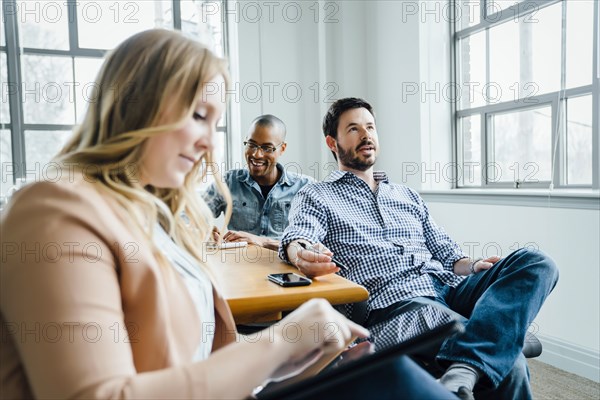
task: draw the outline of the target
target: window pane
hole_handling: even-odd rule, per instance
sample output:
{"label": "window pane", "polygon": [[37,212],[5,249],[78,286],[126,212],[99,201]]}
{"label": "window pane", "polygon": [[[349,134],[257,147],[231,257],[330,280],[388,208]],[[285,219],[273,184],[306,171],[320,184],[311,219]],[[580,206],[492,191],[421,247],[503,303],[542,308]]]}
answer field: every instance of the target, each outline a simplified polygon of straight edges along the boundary
{"label": "window pane", "polygon": [[481,186],[481,134],[480,115],[474,115],[460,119],[460,130],[462,134],[463,158],[462,174],[464,186]]}
{"label": "window pane", "polygon": [[76,87],[76,110],[78,123],[81,123],[89,105],[96,102],[98,95],[99,86],[95,84],[95,80],[104,60],[96,58],[75,58],[75,78],[77,86]]}
{"label": "window pane", "polygon": [[12,157],[11,138],[11,134],[9,130],[0,130],[0,171],[1,175],[0,180],[0,205],[4,204],[3,197],[7,196],[8,192],[13,185],[13,174]]}
{"label": "window pane", "polygon": [[524,16],[516,22],[512,19],[490,29],[490,89],[488,93],[488,99],[490,103],[520,99],[526,99],[533,96],[560,90],[561,23],[562,17],[561,2]]}
{"label": "window pane", "polygon": [[224,55],[222,30],[223,6],[222,2],[218,1],[206,1],[183,0],[181,3],[181,9],[182,31],[194,37],[199,41],[208,47],[221,57]]}
{"label": "window pane", "polygon": [[466,0],[459,0],[459,8],[456,12],[457,26],[460,30],[480,23],[481,5],[478,1]]}
{"label": "window pane", "polygon": [[531,110],[498,114],[494,115],[490,118],[491,142],[491,163],[487,166],[488,182],[513,182],[517,181],[526,182],[549,181],[551,177],[551,154],[552,128],[551,107],[547,106]]}
{"label": "window pane", "polygon": [[136,33],[153,28],[173,29],[173,23],[171,2],[167,0],[157,1],[130,1],[124,2],[79,0],[77,8],[79,39],[79,46],[83,48],[113,49],[122,41]]}
{"label": "window pane", "polygon": [[592,95],[567,99],[567,184],[582,184],[591,185],[592,179]]}
{"label": "window pane", "polygon": [[[194,38],[205,45],[222,58],[224,55],[222,20],[224,13],[224,5],[222,1],[181,0],[181,16],[182,30],[186,35]],[[226,139],[226,134],[218,132],[218,141],[214,150],[214,161],[220,163],[225,160]],[[226,123],[226,115],[223,115],[216,126],[221,127],[225,127]]]}
{"label": "window pane", "polygon": [[567,2],[566,61],[566,87],[569,88],[592,84],[593,50],[593,24],[594,6],[593,1],[581,0]]}
{"label": "window pane", "polygon": [[26,170],[26,181],[40,180],[45,177],[46,169],[46,165],[61,149],[71,135],[71,131],[25,131]]}
{"label": "window pane", "polygon": [[467,37],[461,40],[459,45],[460,69],[461,89],[459,107],[461,109],[475,107],[485,105],[485,98],[483,93],[483,89],[486,84],[486,70],[485,63],[486,59],[485,34],[485,30],[476,34]]}
{"label": "window pane", "polygon": [[72,62],[70,57],[41,56],[33,55],[22,55],[22,62],[23,88],[22,88],[24,116],[25,123],[74,124],[74,107]]}
{"label": "window pane", "polygon": [[[505,15],[505,13],[509,13],[514,16],[518,13],[518,3],[519,3],[525,0],[488,0],[487,7],[487,14],[488,16],[502,11],[501,15]],[[492,21],[496,19],[493,17]]]}
{"label": "window pane", "polygon": [[20,40],[23,47],[69,50],[68,25],[69,15],[67,10],[66,1],[17,1],[17,10],[18,20],[20,24]]}
{"label": "window pane", "polygon": [[1,84],[0,91],[1,95],[0,108],[0,123],[10,123],[9,94],[11,86],[8,85],[7,70],[7,62],[6,53],[2,52],[0,54],[0,80]]}
{"label": "window pane", "polygon": [[221,117],[217,124],[217,127],[220,128],[225,128],[226,126],[226,117],[225,112]]}
{"label": "window pane", "polygon": [[220,165],[225,161],[224,158],[226,146],[226,137],[225,132],[218,131],[216,134],[216,138],[215,145],[213,153],[214,160],[212,160]]}

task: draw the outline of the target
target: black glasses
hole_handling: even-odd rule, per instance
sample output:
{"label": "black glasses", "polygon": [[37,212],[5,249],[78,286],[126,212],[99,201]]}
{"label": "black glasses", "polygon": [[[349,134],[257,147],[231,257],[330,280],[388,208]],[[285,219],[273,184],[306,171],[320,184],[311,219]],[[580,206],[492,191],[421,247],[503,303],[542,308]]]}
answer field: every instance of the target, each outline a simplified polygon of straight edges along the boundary
{"label": "black glasses", "polygon": [[253,153],[258,149],[262,150],[264,154],[270,154],[274,152],[285,143],[283,142],[276,146],[268,145],[260,145],[251,142],[245,141],[243,143],[247,150],[251,151]]}

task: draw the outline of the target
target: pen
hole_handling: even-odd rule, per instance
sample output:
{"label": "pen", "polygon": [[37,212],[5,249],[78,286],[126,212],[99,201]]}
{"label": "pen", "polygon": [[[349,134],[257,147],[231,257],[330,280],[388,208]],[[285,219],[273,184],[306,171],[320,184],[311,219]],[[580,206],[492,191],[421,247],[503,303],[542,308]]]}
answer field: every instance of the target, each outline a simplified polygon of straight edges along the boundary
{"label": "pen", "polygon": [[[323,254],[313,246],[311,245],[309,249],[306,244],[303,242],[298,242],[298,243],[303,249],[311,251],[319,254]],[[349,268],[332,257],[331,262],[332,262],[339,268],[347,271]]]}

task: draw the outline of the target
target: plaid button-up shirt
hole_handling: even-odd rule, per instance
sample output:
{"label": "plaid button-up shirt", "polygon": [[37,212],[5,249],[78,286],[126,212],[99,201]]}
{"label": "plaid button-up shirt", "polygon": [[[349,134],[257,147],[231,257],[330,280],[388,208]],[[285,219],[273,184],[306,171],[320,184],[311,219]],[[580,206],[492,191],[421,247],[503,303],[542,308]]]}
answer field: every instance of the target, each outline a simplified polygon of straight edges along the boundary
{"label": "plaid button-up shirt", "polygon": [[[380,184],[374,193],[366,182],[349,172],[334,171],[324,181],[306,186],[294,198],[289,216],[289,225],[284,232],[279,252],[281,259],[288,261],[284,249],[292,240],[305,239],[313,243],[322,242],[349,270],[340,270],[340,275],[366,287],[370,294],[367,311],[384,308],[400,301],[421,296],[436,297],[431,275],[436,276],[447,285],[455,286],[463,279],[453,273],[453,263],[466,256],[458,245],[433,221],[423,200],[415,191],[405,186],[390,183],[384,172],[374,172],[374,178]],[[443,319],[437,312],[423,310],[426,323],[420,323],[415,332],[437,325]],[[345,312],[352,312],[349,306]]]}

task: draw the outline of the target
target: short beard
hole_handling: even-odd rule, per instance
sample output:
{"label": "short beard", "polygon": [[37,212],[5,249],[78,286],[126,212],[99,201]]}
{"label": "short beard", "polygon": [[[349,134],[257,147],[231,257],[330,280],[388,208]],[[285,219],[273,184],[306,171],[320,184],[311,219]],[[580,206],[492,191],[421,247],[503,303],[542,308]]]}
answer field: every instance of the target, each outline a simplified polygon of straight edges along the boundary
{"label": "short beard", "polygon": [[352,150],[345,151],[341,146],[336,144],[337,149],[338,153],[337,155],[340,163],[344,166],[355,170],[363,172],[367,170],[375,164],[376,158],[371,161],[366,161],[361,160],[358,156],[352,156]]}

